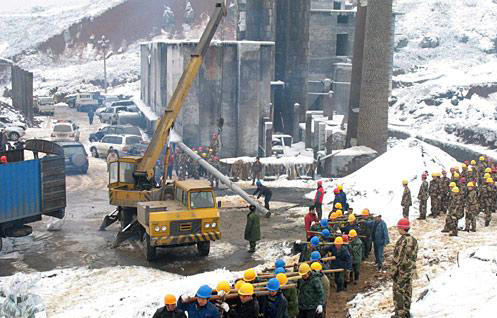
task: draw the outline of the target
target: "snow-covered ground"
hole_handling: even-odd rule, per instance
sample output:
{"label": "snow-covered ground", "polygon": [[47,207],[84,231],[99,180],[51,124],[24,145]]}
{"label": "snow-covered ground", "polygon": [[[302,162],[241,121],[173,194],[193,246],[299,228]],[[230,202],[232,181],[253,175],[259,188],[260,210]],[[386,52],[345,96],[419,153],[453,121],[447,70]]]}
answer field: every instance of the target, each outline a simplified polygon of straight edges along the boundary
{"label": "snow-covered ground", "polygon": [[394,60],[395,75],[393,79],[398,85],[391,94],[398,100],[390,109],[390,124],[402,124],[414,131],[430,134],[435,138],[457,140],[445,131],[446,125],[457,125],[474,128],[490,126],[494,128],[497,94],[494,93],[487,97],[481,97],[475,94],[466,99],[459,99],[457,106],[450,103],[453,96],[465,97],[472,86],[483,86],[497,82],[495,71],[497,67],[497,29],[494,22],[497,18],[497,2],[492,0],[427,0],[422,2],[411,0],[397,0],[395,8],[400,14],[396,19],[396,49]]}

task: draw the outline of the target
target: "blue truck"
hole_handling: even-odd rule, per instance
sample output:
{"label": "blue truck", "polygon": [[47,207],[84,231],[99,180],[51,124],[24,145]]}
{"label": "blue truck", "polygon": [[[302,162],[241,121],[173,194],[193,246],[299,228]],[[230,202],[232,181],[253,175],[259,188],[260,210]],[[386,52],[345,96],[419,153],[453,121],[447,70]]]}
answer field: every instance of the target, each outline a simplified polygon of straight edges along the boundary
{"label": "blue truck", "polygon": [[0,157],[6,156],[8,164],[0,164],[0,251],[2,247],[2,238],[9,237],[19,237],[28,235],[32,233],[32,228],[27,224],[42,220],[43,215],[51,216],[61,219],[65,216],[66,196],[64,151],[61,146],[49,141],[35,139],[27,141],[16,149],[0,152]]}

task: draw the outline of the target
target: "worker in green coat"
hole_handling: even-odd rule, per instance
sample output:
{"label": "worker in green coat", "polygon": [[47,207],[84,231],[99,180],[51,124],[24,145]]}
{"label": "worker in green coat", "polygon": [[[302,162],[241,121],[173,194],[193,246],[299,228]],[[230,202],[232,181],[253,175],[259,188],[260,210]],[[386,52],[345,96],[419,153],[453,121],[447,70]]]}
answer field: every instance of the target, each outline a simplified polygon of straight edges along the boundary
{"label": "worker in green coat", "polygon": [[249,208],[250,211],[247,216],[247,221],[245,229],[245,233],[244,237],[249,243],[250,247],[248,253],[255,253],[256,242],[260,240],[261,236],[260,231],[260,219],[256,212],[256,208],[253,204]]}

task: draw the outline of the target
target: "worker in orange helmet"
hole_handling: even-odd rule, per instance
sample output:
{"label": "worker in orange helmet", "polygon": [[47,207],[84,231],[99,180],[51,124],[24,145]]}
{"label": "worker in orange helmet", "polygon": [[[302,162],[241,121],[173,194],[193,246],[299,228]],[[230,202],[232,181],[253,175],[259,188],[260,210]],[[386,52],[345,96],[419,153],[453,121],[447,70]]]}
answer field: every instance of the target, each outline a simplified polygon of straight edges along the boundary
{"label": "worker in orange helmet", "polygon": [[164,299],[165,306],[158,309],[155,313],[152,318],[185,318],[187,317],[184,312],[184,311],[177,308],[176,300],[175,296],[171,294],[167,294]]}

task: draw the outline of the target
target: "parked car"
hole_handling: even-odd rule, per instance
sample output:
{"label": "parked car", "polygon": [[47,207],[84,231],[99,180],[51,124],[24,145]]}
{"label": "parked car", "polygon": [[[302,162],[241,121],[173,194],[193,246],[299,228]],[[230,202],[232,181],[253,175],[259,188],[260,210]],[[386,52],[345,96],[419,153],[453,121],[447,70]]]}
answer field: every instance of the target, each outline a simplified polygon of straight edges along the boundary
{"label": "parked car", "polygon": [[98,142],[92,142],[90,145],[90,151],[93,157],[99,158],[100,157],[106,157],[108,152],[111,147],[118,152],[119,155],[121,156],[128,152],[131,146],[142,142],[142,138],[138,136],[134,135],[106,135]]}
{"label": "parked car", "polygon": [[120,100],[118,96],[112,95],[105,95],[104,98],[102,106],[106,107],[110,107],[113,102],[116,102]]}
{"label": "parked car", "polygon": [[131,100],[118,100],[120,101],[115,101],[110,104],[110,107],[123,106],[136,106],[134,102]]}
{"label": "parked car", "polygon": [[25,131],[27,127],[26,128],[26,124],[16,120],[14,120],[9,117],[4,115],[0,115],[0,122],[3,123],[8,126],[15,126],[20,128],[24,130]]}
{"label": "parked car", "polygon": [[95,110],[99,107],[99,103],[97,99],[95,99],[93,94],[91,93],[79,93],[81,94],[77,94],[75,104],[77,111],[82,112],[87,112],[91,109]]}
{"label": "parked car", "polygon": [[278,155],[283,155],[285,152],[285,147],[291,147],[291,146],[293,142],[293,137],[289,135],[283,134],[274,134],[272,137],[272,148],[273,154]]}
{"label": "parked car", "polygon": [[111,134],[121,135],[125,134],[130,135],[134,135],[142,137],[142,134],[139,128],[132,126],[116,125],[112,125],[114,126],[108,126],[100,128],[97,132],[93,133],[90,134],[89,138],[90,142],[99,141],[105,136]]}
{"label": "parked car", "polygon": [[148,146],[148,143],[142,142],[137,144],[132,145],[129,149],[125,154],[125,155],[134,156],[138,156],[143,157],[145,153]]}
{"label": "parked car", "polygon": [[77,94],[70,94],[72,95],[68,95],[65,97],[65,101],[71,109],[76,107],[76,104]]}
{"label": "parked car", "polygon": [[53,97],[45,96],[40,96],[35,99],[34,108],[35,112],[39,114],[53,115],[55,110],[55,103]]}
{"label": "parked car", "polygon": [[86,174],[89,166],[88,155],[84,147],[81,143],[77,142],[55,142],[63,147],[64,151],[65,165],[65,169],[66,173],[75,173]]}
{"label": "parked car", "polygon": [[8,139],[12,141],[17,141],[22,137],[25,135],[25,131],[21,128],[17,126],[12,125],[8,125],[2,122],[0,122],[0,130],[4,129],[6,130]]}
{"label": "parked car", "polygon": [[126,118],[126,123],[130,123],[134,120],[138,120],[142,117],[141,113],[137,106],[132,105],[124,106],[118,106],[114,105],[103,110],[97,110],[96,114],[99,118],[102,123],[108,123],[114,125],[120,124],[120,117]]}
{"label": "parked car", "polygon": [[71,121],[58,121],[53,125],[53,130],[51,136],[53,141],[79,141],[80,133],[79,128],[76,124]]}

